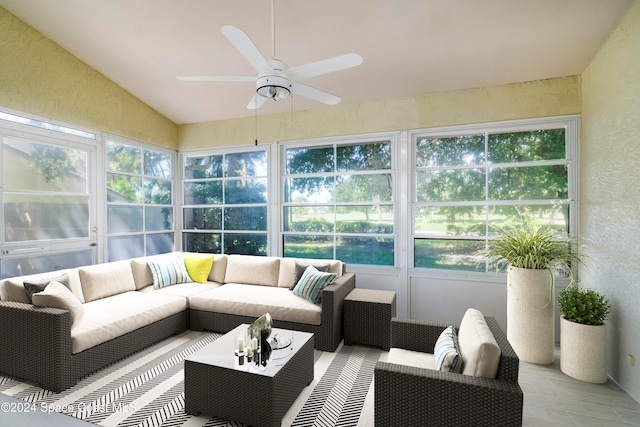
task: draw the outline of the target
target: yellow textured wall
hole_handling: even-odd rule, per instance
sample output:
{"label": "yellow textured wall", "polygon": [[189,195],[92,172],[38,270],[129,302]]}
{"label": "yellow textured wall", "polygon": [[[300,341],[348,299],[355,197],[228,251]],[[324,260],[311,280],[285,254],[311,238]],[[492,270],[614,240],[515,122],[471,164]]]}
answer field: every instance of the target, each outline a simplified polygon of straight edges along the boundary
{"label": "yellow textured wall", "polygon": [[581,234],[586,237],[593,260],[583,275],[583,285],[595,288],[604,293],[612,302],[612,318],[608,323],[609,349],[608,367],[610,375],[638,400],[640,396],[640,366],[630,367],[627,354],[633,354],[640,360],[640,266],[637,259],[640,254],[640,136],[640,2],[636,2],[592,62],[582,77],[583,99],[581,163]]}
{"label": "yellow textured wall", "polygon": [[0,106],[35,115],[164,146],[170,148],[177,148],[177,126],[172,122],[38,32],[0,6]]}
{"label": "yellow textured wall", "polygon": [[[336,106],[298,112],[266,115],[257,117],[257,134],[259,142],[269,142],[412,129],[571,114],[578,114],[581,108],[580,77],[561,78],[433,94],[416,97],[383,100],[359,104],[340,104]],[[215,146],[252,145],[256,138],[256,119],[251,117],[238,119],[179,125],[179,150],[186,150],[206,148]]]}

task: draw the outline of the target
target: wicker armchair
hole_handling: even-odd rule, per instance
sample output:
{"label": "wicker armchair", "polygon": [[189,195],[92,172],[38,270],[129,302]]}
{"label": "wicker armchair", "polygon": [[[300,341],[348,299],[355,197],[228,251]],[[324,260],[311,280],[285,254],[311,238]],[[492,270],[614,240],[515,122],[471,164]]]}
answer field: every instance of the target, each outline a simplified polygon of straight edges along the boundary
{"label": "wicker armchair", "polygon": [[[519,360],[494,317],[485,317],[486,322],[501,350],[501,355],[496,379],[481,378],[473,376],[383,362],[377,362],[375,369],[375,426],[518,426],[522,424],[523,394],[518,382]],[[428,353],[433,353],[435,344],[440,334],[448,325],[429,323],[417,320],[392,318],[391,347]]]}

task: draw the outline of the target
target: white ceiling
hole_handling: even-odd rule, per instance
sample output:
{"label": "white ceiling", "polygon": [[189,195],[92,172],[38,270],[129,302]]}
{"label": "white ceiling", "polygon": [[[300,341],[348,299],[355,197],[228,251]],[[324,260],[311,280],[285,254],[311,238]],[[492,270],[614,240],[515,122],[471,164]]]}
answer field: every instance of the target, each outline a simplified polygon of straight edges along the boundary
{"label": "white ceiling", "polygon": [[[275,0],[276,56],[291,67],[351,52],[359,53],[365,60],[359,67],[305,80],[310,85],[342,97],[345,104],[581,74],[632,4],[634,0]],[[253,83],[221,82],[184,82],[175,80],[177,75],[254,75],[255,71],[220,32],[223,25],[234,25],[244,30],[268,59],[271,55],[271,0],[0,0],[0,5],[176,123],[180,124],[252,116],[254,111],[245,109],[255,90]],[[258,114],[331,107],[295,95],[291,101],[268,102],[258,110]]]}

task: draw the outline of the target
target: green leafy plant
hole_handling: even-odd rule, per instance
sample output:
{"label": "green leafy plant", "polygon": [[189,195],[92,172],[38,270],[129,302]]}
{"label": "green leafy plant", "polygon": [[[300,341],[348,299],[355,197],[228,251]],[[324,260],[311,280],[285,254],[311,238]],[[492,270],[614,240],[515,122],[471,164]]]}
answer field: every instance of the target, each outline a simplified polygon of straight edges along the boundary
{"label": "green leafy plant", "polygon": [[608,318],[610,311],[610,302],[604,295],[592,289],[584,288],[579,288],[575,285],[569,285],[558,294],[558,304],[561,315],[567,320],[578,323],[588,325],[602,325]]}
{"label": "green leafy plant", "polygon": [[500,230],[495,239],[490,240],[488,248],[480,252],[486,259],[500,271],[508,266],[531,269],[547,269],[552,272],[558,271],[567,275],[573,284],[574,278],[571,268],[572,265],[586,262],[586,255],[580,251],[578,240],[567,235],[561,236],[556,233],[548,223],[540,226],[530,226],[516,227]]}

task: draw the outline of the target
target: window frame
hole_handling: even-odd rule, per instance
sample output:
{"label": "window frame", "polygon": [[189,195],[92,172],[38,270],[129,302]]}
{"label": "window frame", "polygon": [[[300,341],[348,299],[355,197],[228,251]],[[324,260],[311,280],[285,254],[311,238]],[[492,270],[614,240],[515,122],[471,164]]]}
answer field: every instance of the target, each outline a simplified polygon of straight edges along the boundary
{"label": "window frame", "polygon": [[[391,269],[396,269],[400,262],[399,255],[401,222],[402,212],[400,190],[401,186],[398,169],[402,131],[367,134],[287,141],[279,143],[278,157],[278,197],[280,201],[278,208],[278,253],[283,257],[285,253],[285,235],[315,235],[331,237],[333,241],[332,258],[337,260],[337,236],[354,237],[393,238],[393,261],[392,265],[370,264],[358,264],[339,258],[343,261],[360,268],[370,268],[386,270]],[[332,232],[307,233],[295,231],[285,231],[285,208],[299,206],[301,203],[285,202],[285,180],[294,177],[300,178],[309,177],[333,177],[349,175],[375,175],[381,173],[390,174],[392,181],[392,192],[390,201],[378,202],[339,202],[335,200],[327,203],[309,203],[308,206],[320,205],[325,206],[330,205],[334,207],[334,227]],[[334,167],[332,171],[327,173],[317,172],[306,174],[287,174],[287,150],[296,148],[307,149],[332,146],[335,155],[338,146],[345,146],[381,142],[390,142],[391,164],[389,169],[359,170],[342,171],[338,169],[337,164],[338,159],[334,157]],[[393,210],[393,233],[341,233],[336,230],[336,209],[341,206],[357,206],[364,203],[385,206],[390,206]]]}
{"label": "window frame", "polygon": [[[563,204],[569,205],[569,234],[577,235],[579,230],[579,147],[580,115],[575,115],[562,116],[451,126],[411,130],[408,135],[409,151],[408,191],[410,202],[407,206],[407,220],[410,225],[408,236],[408,266],[416,271],[448,275],[478,276],[496,273],[491,270],[486,262],[484,272],[478,271],[416,267],[415,256],[415,245],[417,240],[425,239],[450,240],[476,240],[487,244],[491,236],[489,230],[488,209],[485,213],[485,227],[484,236],[477,239],[453,236],[437,236],[424,232],[416,233],[416,206],[483,206],[488,208],[494,206],[511,206],[524,205],[523,201],[488,200],[485,187],[485,197],[483,201],[463,202],[418,202],[417,193],[417,154],[416,144],[418,139],[427,137],[451,137],[476,134],[494,134],[565,128],[565,142],[566,158],[560,161],[552,160],[512,163],[500,163],[502,168],[511,164],[521,167],[534,165],[539,166],[565,164],[567,168],[568,188],[568,197]],[[485,170],[485,185],[489,181],[488,173],[493,164],[485,161],[483,164],[474,166]],[[551,205],[559,203],[557,199],[550,200],[534,199],[537,205]],[[448,170],[459,168],[454,166],[448,167],[444,166],[433,169]],[[487,139],[485,136],[485,149]]]}

